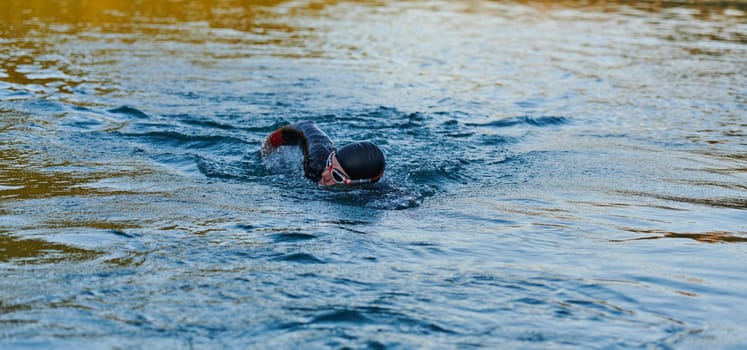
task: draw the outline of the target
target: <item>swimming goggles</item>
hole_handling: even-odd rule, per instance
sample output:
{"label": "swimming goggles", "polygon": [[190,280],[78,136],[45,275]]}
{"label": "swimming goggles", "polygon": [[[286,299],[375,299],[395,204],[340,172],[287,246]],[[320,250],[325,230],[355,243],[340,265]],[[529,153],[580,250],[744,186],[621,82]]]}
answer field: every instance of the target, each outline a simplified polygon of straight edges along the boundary
{"label": "swimming goggles", "polygon": [[326,164],[326,168],[331,174],[332,178],[336,183],[340,184],[349,185],[366,184],[375,182],[383,176],[383,172],[375,177],[367,179],[357,179],[355,180],[351,179],[336,168],[334,168],[332,164],[332,160],[336,153],[337,152],[331,152],[327,159]]}

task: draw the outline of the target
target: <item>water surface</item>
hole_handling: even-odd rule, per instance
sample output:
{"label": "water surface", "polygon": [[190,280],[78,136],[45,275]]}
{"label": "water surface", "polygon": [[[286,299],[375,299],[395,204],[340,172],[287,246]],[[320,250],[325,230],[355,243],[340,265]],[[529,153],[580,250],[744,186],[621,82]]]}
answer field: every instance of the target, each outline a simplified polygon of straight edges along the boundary
{"label": "water surface", "polygon": [[[8,0],[0,4],[0,348],[206,348],[737,348],[747,346],[747,284],[744,271],[747,244],[747,6],[741,2],[612,1],[592,4],[570,1],[151,1],[147,2]],[[339,191],[322,190],[302,176],[299,151],[289,150],[265,160],[257,152],[266,135],[281,125],[305,119],[314,121],[339,144],[368,139],[382,147],[388,160],[386,176],[375,186]]]}

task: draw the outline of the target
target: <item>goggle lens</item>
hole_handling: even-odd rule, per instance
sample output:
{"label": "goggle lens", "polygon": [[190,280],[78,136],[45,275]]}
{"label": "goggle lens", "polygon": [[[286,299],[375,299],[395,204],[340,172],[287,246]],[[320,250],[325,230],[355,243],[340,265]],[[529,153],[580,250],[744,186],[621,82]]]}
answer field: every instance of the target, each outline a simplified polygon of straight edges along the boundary
{"label": "goggle lens", "polygon": [[340,184],[343,184],[350,180],[342,174],[336,169],[333,168],[331,171],[331,174],[334,181]]}

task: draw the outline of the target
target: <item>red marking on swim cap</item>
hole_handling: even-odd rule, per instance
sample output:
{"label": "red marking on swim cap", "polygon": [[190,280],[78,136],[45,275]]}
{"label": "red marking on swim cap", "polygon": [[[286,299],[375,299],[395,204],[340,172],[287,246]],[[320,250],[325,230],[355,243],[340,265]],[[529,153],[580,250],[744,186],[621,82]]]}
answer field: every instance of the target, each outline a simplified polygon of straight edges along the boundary
{"label": "red marking on swim cap", "polygon": [[278,147],[284,144],[284,141],[282,137],[282,130],[278,130],[274,132],[268,137],[268,140],[269,144],[273,147]]}

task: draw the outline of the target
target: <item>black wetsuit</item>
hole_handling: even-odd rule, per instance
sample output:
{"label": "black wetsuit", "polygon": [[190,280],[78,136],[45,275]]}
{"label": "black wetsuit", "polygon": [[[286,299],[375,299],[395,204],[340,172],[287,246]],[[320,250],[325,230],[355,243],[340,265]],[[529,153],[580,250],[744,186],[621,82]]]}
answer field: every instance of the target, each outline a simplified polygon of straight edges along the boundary
{"label": "black wetsuit", "polygon": [[304,156],[304,168],[305,176],[315,181],[320,181],[322,173],[325,169],[327,159],[330,153],[337,150],[335,146],[327,135],[312,121],[301,121],[280,128],[268,136],[262,147],[262,155],[268,155],[278,147],[287,145],[292,146],[298,146],[302,149]]}

